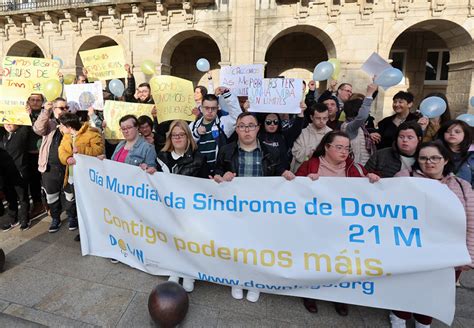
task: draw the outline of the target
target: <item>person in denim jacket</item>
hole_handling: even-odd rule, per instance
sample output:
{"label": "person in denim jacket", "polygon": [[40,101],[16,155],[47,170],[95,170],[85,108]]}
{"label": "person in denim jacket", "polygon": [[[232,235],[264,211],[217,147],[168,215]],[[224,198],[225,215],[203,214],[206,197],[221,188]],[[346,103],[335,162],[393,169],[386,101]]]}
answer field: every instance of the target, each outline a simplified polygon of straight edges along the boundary
{"label": "person in denim jacket", "polygon": [[146,141],[143,137],[139,135],[138,128],[138,120],[136,116],[132,115],[126,115],[121,118],[119,122],[122,133],[125,139],[118,144],[112,156],[112,160],[133,165],[138,166],[150,173],[154,173],[156,166],[156,152],[153,146]]}

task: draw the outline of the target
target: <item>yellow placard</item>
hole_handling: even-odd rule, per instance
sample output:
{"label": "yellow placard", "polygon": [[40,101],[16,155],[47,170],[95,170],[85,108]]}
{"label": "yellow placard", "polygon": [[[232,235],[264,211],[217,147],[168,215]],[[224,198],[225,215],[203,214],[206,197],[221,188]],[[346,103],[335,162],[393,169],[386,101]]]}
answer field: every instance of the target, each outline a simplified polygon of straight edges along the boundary
{"label": "yellow placard", "polygon": [[58,75],[60,64],[57,60],[38,58],[9,56],[5,56],[2,65],[4,71],[3,82],[3,86],[25,89],[32,93],[43,91],[45,83],[50,80],[59,80]]}
{"label": "yellow placard", "polygon": [[133,103],[114,101],[106,101],[105,104],[103,113],[106,126],[104,133],[106,139],[123,139],[123,136],[120,130],[119,122],[120,118],[128,114],[134,115],[138,117],[144,115],[151,117],[151,113],[153,106],[152,104],[145,104]]}
{"label": "yellow placard", "polygon": [[127,76],[124,66],[125,64],[124,52],[121,46],[112,46],[110,47],[101,48],[79,52],[83,65],[87,70],[88,78],[102,80],[106,80],[118,78],[123,78]]}
{"label": "yellow placard", "polygon": [[30,94],[30,91],[25,89],[19,88],[6,87],[0,84],[0,124],[32,125],[29,115],[26,109],[27,100]]}
{"label": "yellow placard", "polygon": [[178,119],[189,121],[194,121],[195,117],[192,113],[192,109],[197,106],[194,100],[194,92],[193,85],[191,81],[171,76],[156,76],[151,79],[150,83],[152,94],[157,110],[158,115],[157,116],[159,122]]}

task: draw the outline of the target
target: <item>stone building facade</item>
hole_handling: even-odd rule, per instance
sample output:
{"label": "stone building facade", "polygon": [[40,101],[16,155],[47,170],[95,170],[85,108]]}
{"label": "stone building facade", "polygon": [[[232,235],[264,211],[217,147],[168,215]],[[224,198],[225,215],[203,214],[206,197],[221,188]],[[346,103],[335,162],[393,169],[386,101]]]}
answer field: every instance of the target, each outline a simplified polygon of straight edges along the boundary
{"label": "stone building facade", "polygon": [[[146,59],[154,60],[158,74],[171,74],[206,85],[205,76],[195,69],[196,59],[204,57],[210,61],[213,77],[218,80],[220,66],[263,62],[266,66],[266,77],[282,75],[310,79],[316,63],[334,57],[341,61],[341,76],[338,80],[353,83],[354,91],[363,92],[371,78],[359,69],[363,62],[375,51],[401,69],[405,77],[401,84],[381,93],[376,103],[375,115],[378,119],[391,113],[391,98],[398,90],[408,90],[414,93],[418,102],[430,92],[446,92],[454,116],[469,111],[469,98],[474,95],[473,75],[474,63],[474,0],[215,0],[99,1],[87,0],[18,0],[0,0],[0,55],[34,56],[50,58],[56,55],[64,61],[63,73],[79,72],[82,64],[78,55],[79,51],[118,44],[123,47],[127,61],[135,66],[134,71],[139,83],[147,78],[139,71],[140,63]],[[325,89],[325,83],[321,83],[320,89]]]}

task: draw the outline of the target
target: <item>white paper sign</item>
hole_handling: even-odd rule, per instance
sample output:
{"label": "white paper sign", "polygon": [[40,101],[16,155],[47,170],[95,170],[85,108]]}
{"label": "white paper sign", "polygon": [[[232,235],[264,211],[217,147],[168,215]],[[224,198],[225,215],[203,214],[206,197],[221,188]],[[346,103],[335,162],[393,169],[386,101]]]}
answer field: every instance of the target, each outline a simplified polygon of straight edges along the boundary
{"label": "white paper sign", "polygon": [[255,79],[263,79],[264,75],[264,64],[253,64],[251,65],[229,66],[222,67],[220,71],[220,77],[221,85],[227,87],[231,89],[232,93],[238,96],[248,96],[248,89]]}
{"label": "white paper sign", "polygon": [[378,54],[374,52],[366,61],[362,66],[361,69],[365,72],[371,76],[377,76],[381,74],[385,69],[393,67],[388,63],[388,62],[379,55]]}
{"label": "white paper sign", "polygon": [[102,84],[100,81],[96,81],[92,83],[64,85],[64,90],[67,100],[69,106],[77,106],[76,109],[85,111],[91,106],[97,110],[103,110],[104,104],[102,88]]}
{"label": "white paper sign", "polygon": [[302,79],[286,78],[273,78],[269,79],[254,80],[250,85],[248,98],[250,103],[249,111],[253,112],[274,113],[292,113],[297,114],[301,112],[300,103],[303,95],[302,86]]}
{"label": "white paper sign", "polygon": [[361,178],[321,178],[315,182],[303,176],[286,182],[282,177],[234,178],[232,182],[218,184],[211,180],[164,173],[147,174],[138,167],[76,154],[74,177],[83,255],[95,255],[115,259],[151,274],[164,275],[174,272],[201,280],[268,293],[299,296],[426,314],[450,324],[454,317],[455,294],[454,267],[470,263],[466,245],[466,220],[464,210],[459,200],[445,185],[430,179],[408,178],[391,178],[372,184]]}

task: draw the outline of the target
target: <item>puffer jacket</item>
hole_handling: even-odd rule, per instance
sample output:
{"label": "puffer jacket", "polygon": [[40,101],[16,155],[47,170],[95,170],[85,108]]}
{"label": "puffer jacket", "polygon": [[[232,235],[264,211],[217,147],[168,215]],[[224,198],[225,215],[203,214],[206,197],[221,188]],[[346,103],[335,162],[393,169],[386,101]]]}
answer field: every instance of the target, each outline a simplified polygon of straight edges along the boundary
{"label": "puffer jacket", "polygon": [[59,161],[64,165],[66,165],[66,171],[64,179],[64,185],[66,185],[69,177],[69,167],[66,160],[74,155],[73,148],[77,148],[77,153],[92,156],[96,156],[104,154],[104,145],[102,137],[97,128],[91,127],[86,121],[76,135],[74,139],[71,134],[64,134],[58,150]]}
{"label": "puffer jacket", "polygon": [[365,167],[369,172],[374,173],[378,175],[382,178],[390,178],[392,177],[401,170],[402,163],[401,160],[400,155],[393,146],[391,147],[378,150],[372,155],[365,165]]}
{"label": "puffer jacket", "polygon": [[176,165],[172,166],[172,156],[171,152],[162,151],[158,154],[157,158],[158,166],[158,170],[163,172],[196,177],[208,178],[209,174],[209,169],[205,158],[197,151],[188,150],[184,155],[177,160]]}
{"label": "puffer jacket", "polygon": [[[464,208],[466,215],[466,240],[467,248],[471,258],[471,267],[474,267],[474,192],[471,187],[470,183],[454,175],[449,175],[442,178],[440,182],[446,185],[459,199]],[[395,175],[395,177],[406,177],[413,176],[411,177],[429,178],[419,170],[412,172],[406,170],[402,170]]]}

